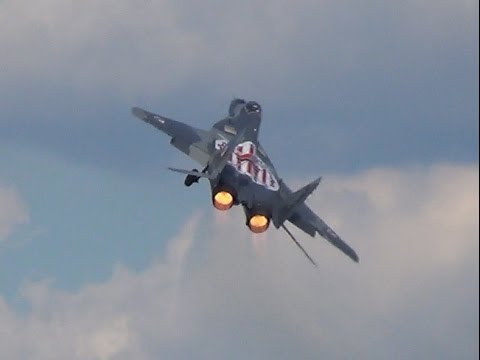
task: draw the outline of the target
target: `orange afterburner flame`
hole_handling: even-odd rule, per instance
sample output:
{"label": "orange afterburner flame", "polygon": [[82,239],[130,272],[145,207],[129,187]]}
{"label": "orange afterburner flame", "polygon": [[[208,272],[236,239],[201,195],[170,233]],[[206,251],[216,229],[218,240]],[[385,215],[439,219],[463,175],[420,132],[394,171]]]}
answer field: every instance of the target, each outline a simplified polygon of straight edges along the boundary
{"label": "orange afterburner flame", "polygon": [[253,233],[261,233],[267,230],[269,226],[269,218],[264,215],[253,215],[249,220],[248,225],[250,229]]}
{"label": "orange afterburner flame", "polygon": [[223,211],[230,209],[233,205],[233,203],[234,199],[232,194],[226,191],[218,191],[214,196],[213,202],[216,209]]}

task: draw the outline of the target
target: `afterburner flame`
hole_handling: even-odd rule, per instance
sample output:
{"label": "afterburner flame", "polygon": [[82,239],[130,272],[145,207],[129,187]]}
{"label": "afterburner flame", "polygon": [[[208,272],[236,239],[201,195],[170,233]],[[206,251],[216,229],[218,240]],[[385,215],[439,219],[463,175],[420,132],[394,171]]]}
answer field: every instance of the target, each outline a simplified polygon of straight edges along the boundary
{"label": "afterburner flame", "polygon": [[253,215],[249,220],[249,226],[250,230],[254,233],[261,233],[267,230],[269,226],[269,218],[263,215]]}
{"label": "afterburner flame", "polygon": [[214,207],[219,210],[223,210],[222,211],[230,209],[232,207],[234,199],[233,200],[233,195],[226,191],[218,191],[214,196]]}

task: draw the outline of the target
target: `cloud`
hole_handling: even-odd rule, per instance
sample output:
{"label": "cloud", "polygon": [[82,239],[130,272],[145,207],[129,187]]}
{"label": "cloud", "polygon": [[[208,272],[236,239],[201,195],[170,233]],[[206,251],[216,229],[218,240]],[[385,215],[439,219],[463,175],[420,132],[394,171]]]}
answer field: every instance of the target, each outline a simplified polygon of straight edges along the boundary
{"label": "cloud", "polygon": [[403,55],[410,49],[411,60],[414,52],[422,57],[426,40],[433,55],[445,48],[445,39],[463,39],[474,21],[471,15],[478,3],[471,1],[412,1],[398,5],[360,4],[356,2],[339,3],[335,1],[305,1],[298,3],[271,1],[237,3],[211,0],[200,3],[191,2],[183,3],[168,0],[156,1],[102,1],[65,2],[60,0],[38,1],[29,0],[25,1],[5,0],[0,5],[0,42],[4,51],[1,62],[3,80],[28,81],[41,79],[50,83],[92,91],[109,89],[134,94],[140,91],[155,92],[158,96],[192,83],[235,91],[252,90],[259,87],[264,94],[279,87],[295,87],[294,80],[308,80],[317,71],[324,82],[347,79],[371,66],[384,75],[411,61]]}
{"label": "cloud", "polygon": [[21,292],[32,309],[24,314],[17,312],[0,298],[0,347],[2,354],[10,359],[65,359],[248,358],[357,358],[370,359],[393,358],[472,358],[478,355],[478,166],[439,165],[426,168],[399,169],[376,169],[350,176],[325,176],[325,182],[308,203],[357,249],[361,257],[361,264],[354,264],[323,240],[298,234],[300,240],[320,264],[319,270],[312,267],[284,234],[271,229],[265,236],[255,237],[246,230],[241,213],[235,209],[228,213],[214,213],[214,218],[198,214],[186,223],[181,233],[171,241],[168,254],[144,271],[135,272],[118,265],[108,281],[86,286],[73,293],[57,289],[48,280],[26,284]]}
{"label": "cloud", "polygon": [[25,205],[17,191],[13,188],[0,185],[0,243],[8,238],[15,231],[13,230],[18,226],[29,222],[29,218],[28,212]]}
{"label": "cloud", "polygon": [[[131,106],[138,105],[205,129],[224,114],[233,95],[260,101],[265,111],[262,134],[269,134],[270,144],[278,144],[277,153],[287,166],[304,171],[289,148],[301,145],[285,135],[303,126],[301,147],[309,161],[319,161],[321,167],[336,171],[382,164],[429,163],[436,161],[475,161],[478,145],[478,87],[475,80],[478,76],[478,1],[461,0],[389,2],[323,1],[280,2],[271,0],[242,2],[210,0],[201,2],[109,0],[63,1],[5,0],[0,2],[0,42],[2,49],[0,60],[0,106],[4,111],[0,123],[0,138],[16,145],[47,149],[78,162],[89,162],[101,167],[119,167],[126,173],[156,166],[143,158],[137,144],[157,146],[157,142],[140,140],[142,128],[134,125],[128,112]],[[313,156],[319,151],[334,155],[323,159]],[[352,160],[352,153],[360,154],[358,159]]]}

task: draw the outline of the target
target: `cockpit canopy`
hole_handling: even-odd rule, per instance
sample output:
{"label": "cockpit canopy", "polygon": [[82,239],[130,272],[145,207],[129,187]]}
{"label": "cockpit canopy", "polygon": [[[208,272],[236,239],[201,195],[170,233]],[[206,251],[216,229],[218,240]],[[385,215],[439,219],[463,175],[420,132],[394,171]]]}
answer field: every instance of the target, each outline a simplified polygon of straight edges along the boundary
{"label": "cockpit canopy", "polygon": [[261,113],[261,107],[258,103],[254,101],[249,101],[245,106],[245,110],[246,108],[247,113]]}

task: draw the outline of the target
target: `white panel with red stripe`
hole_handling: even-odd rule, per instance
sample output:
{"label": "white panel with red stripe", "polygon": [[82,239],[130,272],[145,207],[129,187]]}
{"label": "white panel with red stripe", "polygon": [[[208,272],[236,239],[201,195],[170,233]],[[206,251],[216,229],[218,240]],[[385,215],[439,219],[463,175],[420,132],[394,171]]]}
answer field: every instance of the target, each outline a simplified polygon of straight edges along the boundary
{"label": "white panel with red stripe", "polygon": [[[247,141],[237,145],[233,153],[229,162],[239,173],[249,176],[254,182],[270,190],[275,191],[279,191],[279,184],[276,178],[262,160],[257,155],[256,146],[252,141]],[[229,143],[225,140],[215,140],[215,149],[220,149],[224,147]]]}

